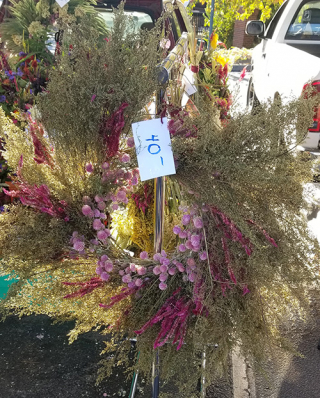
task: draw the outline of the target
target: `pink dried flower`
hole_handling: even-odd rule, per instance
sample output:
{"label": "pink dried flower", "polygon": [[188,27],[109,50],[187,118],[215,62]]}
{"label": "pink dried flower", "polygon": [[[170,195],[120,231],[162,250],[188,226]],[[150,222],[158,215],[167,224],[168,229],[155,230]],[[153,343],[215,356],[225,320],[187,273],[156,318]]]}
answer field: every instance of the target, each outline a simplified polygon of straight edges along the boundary
{"label": "pink dried flower", "polygon": [[153,272],[155,275],[159,275],[161,273],[160,266],[156,266],[153,268]]}
{"label": "pink dried flower", "polygon": [[105,209],[106,205],[103,201],[102,201],[98,203],[98,209],[102,211],[103,210]]}
{"label": "pink dried flower", "polygon": [[144,260],[148,259],[148,252],[144,251],[143,250],[140,254],[140,258]]}
{"label": "pink dried flower", "polygon": [[104,200],[102,196],[100,195],[96,195],[95,198],[94,198],[97,203],[98,203]]}
{"label": "pink dried flower", "polygon": [[160,261],[161,257],[161,254],[159,253],[157,253],[153,255],[153,259],[156,261]]}
{"label": "pink dried flower", "polygon": [[201,247],[200,245],[196,245],[192,247],[192,251],[197,252],[199,252]]}
{"label": "pink dried flower", "polygon": [[168,258],[162,258],[160,262],[162,264],[166,266],[169,266],[171,262]]}
{"label": "pink dried flower", "polygon": [[185,270],[185,269],[182,263],[177,262],[176,265],[177,269],[178,267],[179,272],[184,272]]}
{"label": "pink dried flower", "polygon": [[107,272],[102,272],[100,276],[102,280],[107,281],[109,280],[110,276]]}
{"label": "pink dried flower", "polygon": [[190,257],[190,258],[187,259],[187,264],[192,268],[196,266],[195,260],[194,259]]}
{"label": "pink dried flower", "polygon": [[130,162],[131,159],[129,154],[123,154],[120,160],[122,161],[120,162],[126,163]]}
{"label": "pink dried flower", "polygon": [[103,262],[107,261],[108,259],[109,261],[109,257],[106,255],[102,255],[100,260]]}
{"label": "pink dried flower", "polygon": [[103,225],[99,219],[95,219],[93,222],[93,228],[98,231],[98,230],[103,229],[104,226]]}
{"label": "pink dried flower", "polygon": [[207,260],[207,253],[204,251],[200,253],[199,256],[200,260],[204,261]]}
{"label": "pink dried flower", "polygon": [[76,251],[81,252],[83,251],[85,247],[85,243],[79,240],[75,242],[73,246],[73,247]]}
{"label": "pink dried flower", "polygon": [[112,205],[112,209],[115,211],[119,209],[119,205],[115,203]]}
{"label": "pink dried flower", "polygon": [[168,266],[166,265],[161,265],[160,268],[160,270],[162,273],[167,272],[168,268]]}
{"label": "pink dried flower", "polygon": [[167,288],[167,284],[166,284],[163,282],[162,281],[159,285],[159,289],[162,290],[166,290]]}
{"label": "pink dried flower", "polygon": [[132,263],[131,263],[129,267],[130,267],[131,272],[135,272],[136,270],[136,264]]}
{"label": "pink dried flower", "polygon": [[119,192],[118,190],[117,196],[117,200],[122,201],[120,202],[124,202],[127,199],[126,194],[126,192],[122,190],[120,190]]}
{"label": "pink dried flower", "polygon": [[184,244],[180,244],[179,247],[179,251],[181,252],[185,252],[186,250],[186,246]]}
{"label": "pink dried flower", "polygon": [[96,269],[96,273],[99,275],[102,275],[100,274],[104,271],[103,270],[102,268],[98,266]]}
{"label": "pink dried flower", "polygon": [[135,286],[139,287],[142,286],[143,282],[142,279],[139,278],[135,280]]}
{"label": "pink dried flower", "polygon": [[188,238],[186,237],[188,236],[186,231],[182,231],[179,233],[179,237],[182,239]]}
{"label": "pink dried flower", "polygon": [[145,267],[141,266],[137,266],[137,274],[141,276],[146,274],[147,271]]}
{"label": "pink dried flower", "polygon": [[194,216],[193,221],[195,228],[199,229],[202,228],[203,228],[203,223],[201,217],[195,217]]}
{"label": "pink dried flower", "polygon": [[130,283],[132,280],[131,276],[128,274],[127,274],[122,277],[122,281],[125,283]]}
{"label": "pink dried flower", "polygon": [[125,274],[126,273],[122,270],[120,270],[119,273],[120,276],[124,276]]}
{"label": "pink dried flower", "polygon": [[90,206],[86,205],[85,204],[82,208],[82,211],[83,215],[88,216],[91,214],[92,210]]}
{"label": "pink dried flower", "polygon": [[184,225],[188,225],[190,223],[191,217],[189,214],[185,214],[182,218],[182,224]]}
{"label": "pink dried flower", "polygon": [[193,248],[193,246],[190,240],[186,241],[185,245],[187,249],[192,250]]}
{"label": "pink dried flower", "polygon": [[127,171],[124,175],[124,179],[127,180],[133,179],[132,178],[132,173],[128,171],[128,173]]}
{"label": "pink dried flower", "polygon": [[177,268],[173,267],[168,270],[169,275],[173,276],[174,275],[176,274],[177,270]]}
{"label": "pink dried flower", "polygon": [[91,163],[87,163],[86,166],[86,170],[88,173],[92,173],[94,169],[92,164]]}
{"label": "pink dried flower", "polygon": [[196,246],[200,244],[200,237],[199,235],[195,235],[195,234],[191,236],[191,241],[192,245]]}
{"label": "pink dried flower", "polygon": [[113,263],[109,260],[110,261],[106,261],[105,264],[105,270],[108,272],[112,272],[113,270]]}
{"label": "pink dried flower", "polygon": [[107,170],[110,166],[111,165],[107,162],[104,162],[101,167],[103,168],[101,169]]}
{"label": "pink dried flower", "polygon": [[133,148],[135,145],[134,139],[133,137],[129,137],[127,140],[127,146],[131,148]]}
{"label": "pink dried flower", "polygon": [[194,282],[196,278],[196,274],[192,272],[188,275],[188,279],[190,282]]}
{"label": "pink dried flower", "polygon": [[178,226],[174,226],[173,229],[173,233],[177,235],[179,235],[181,231],[181,228]]}
{"label": "pink dried flower", "polygon": [[134,176],[131,181],[132,185],[134,186],[138,184],[138,178],[135,176]]}
{"label": "pink dried flower", "polygon": [[95,218],[100,218],[100,211],[97,209],[95,209],[93,213]]}
{"label": "pink dried flower", "polygon": [[167,280],[168,276],[168,274],[166,273],[161,273],[159,277],[159,279],[161,282],[165,282]]}
{"label": "pink dried flower", "polygon": [[97,233],[97,235],[98,239],[102,241],[108,238],[109,234],[106,231],[108,230],[99,230]]}

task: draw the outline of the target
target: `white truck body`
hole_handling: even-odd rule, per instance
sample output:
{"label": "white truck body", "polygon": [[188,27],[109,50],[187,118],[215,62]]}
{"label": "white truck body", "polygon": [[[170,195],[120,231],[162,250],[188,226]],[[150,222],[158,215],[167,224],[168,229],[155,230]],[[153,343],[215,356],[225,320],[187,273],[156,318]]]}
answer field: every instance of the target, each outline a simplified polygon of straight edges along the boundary
{"label": "white truck body", "polygon": [[[263,35],[261,42],[253,49],[252,64],[252,81],[255,95],[260,103],[274,98],[276,94],[280,94],[282,101],[286,102],[301,95],[304,86],[307,82],[320,80],[320,1],[310,0],[286,0],[276,14]],[[309,133],[304,144],[305,148],[317,149],[320,145],[320,131]]]}

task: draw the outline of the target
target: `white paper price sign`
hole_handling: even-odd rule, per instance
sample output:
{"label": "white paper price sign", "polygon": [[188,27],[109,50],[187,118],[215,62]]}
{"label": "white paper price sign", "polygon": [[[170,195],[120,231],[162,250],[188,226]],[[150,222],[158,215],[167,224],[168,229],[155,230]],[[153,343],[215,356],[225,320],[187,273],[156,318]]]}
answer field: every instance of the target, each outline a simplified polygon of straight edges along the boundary
{"label": "white paper price sign", "polygon": [[167,175],[172,175],[176,173],[169,131],[167,127],[167,118],[162,118],[163,124],[160,118],[140,122],[132,124],[133,133],[139,168],[141,181],[143,181]]}
{"label": "white paper price sign", "polygon": [[185,68],[185,70],[182,79],[182,84],[184,85],[184,89],[188,96],[189,96],[197,92],[197,89],[194,83],[195,83],[195,80],[193,72],[188,68]]}
{"label": "white paper price sign", "polygon": [[59,5],[61,8],[67,4],[70,0],[56,0],[56,1]]}

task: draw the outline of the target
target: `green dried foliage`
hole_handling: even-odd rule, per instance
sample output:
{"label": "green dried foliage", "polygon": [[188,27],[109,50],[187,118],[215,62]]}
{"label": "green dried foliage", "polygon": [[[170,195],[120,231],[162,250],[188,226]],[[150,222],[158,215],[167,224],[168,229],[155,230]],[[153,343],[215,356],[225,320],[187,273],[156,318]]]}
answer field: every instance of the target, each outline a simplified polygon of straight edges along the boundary
{"label": "green dried foliage", "polygon": [[101,165],[105,157],[105,149],[99,131],[99,126],[104,115],[109,116],[114,112],[125,102],[129,105],[125,112],[126,125],[125,134],[129,133],[131,123],[136,119],[150,99],[156,88],[155,68],[159,60],[158,46],[160,30],[160,21],[155,29],[151,31],[141,30],[138,34],[134,32],[133,21],[127,18],[121,18],[117,15],[110,41],[98,42],[98,33],[95,28],[86,23],[86,18],[82,24],[73,27],[71,33],[64,35],[65,45],[55,70],[51,73],[48,87],[49,95],[43,95],[38,104],[42,120],[48,132],[49,137],[55,144],[56,151],[64,156],[72,156],[75,162],[82,162],[90,161]]}
{"label": "green dried foliage", "polygon": [[51,58],[46,47],[46,42],[51,34],[51,36],[58,30],[52,26],[59,14],[58,22],[64,21],[73,22],[79,21],[81,16],[88,15],[92,16],[94,24],[99,31],[101,35],[106,35],[107,31],[104,21],[98,15],[93,6],[97,4],[94,0],[71,0],[62,9],[55,0],[42,0],[38,1],[32,0],[26,0],[16,1],[12,0],[8,9],[10,14],[10,18],[5,18],[4,22],[0,25],[1,38],[6,43],[9,50],[17,53],[21,51],[31,53],[35,53],[45,58]]}
{"label": "green dried foliage", "polygon": [[[241,286],[233,284],[224,296],[220,281],[212,277],[208,263],[197,261],[205,287],[203,303],[207,312],[189,317],[185,343],[177,353],[175,345],[167,344],[159,349],[161,361],[161,379],[165,384],[171,379],[179,386],[181,397],[196,397],[195,387],[202,373],[201,354],[206,349],[207,366],[204,374],[208,385],[226,368],[230,351],[239,344],[246,358],[262,359],[267,346],[269,351],[289,346],[280,333],[280,326],[285,315],[296,311],[302,318],[307,316],[309,286],[317,286],[318,244],[309,236],[304,215],[303,184],[312,179],[312,164],[307,157],[295,153],[294,146],[301,141],[312,119],[316,98],[312,96],[281,106],[278,102],[262,105],[257,112],[237,115],[222,129],[212,104],[198,98],[198,114],[183,116],[184,128],[195,131],[195,136],[175,135],[171,142],[178,166],[176,176],[171,177],[169,207],[178,213],[174,197],[188,204],[197,203],[216,207],[226,215],[252,244],[253,252],[249,257],[238,242],[230,239],[228,244],[233,271],[237,279],[249,287],[250,293],[244,295]],[[98,32],[85,22],[72,28],[65,36],[65,45],[58,64],[51,74],[47,93],[41,95],[37,108],[48,136],[46,145],[52,145],[55,167],[35,163],[32,142],[27,130],[22,131],[0,113],[0,135],[6,134],[7,150],[5,156],[13,167],[17,167],[22,153],[24,162],[20,175],[30,184],[47,184],[54,204],[63,199],[68,203],[69,222],[57,220],[21,205],[12,205],[9,212],[0,216],[0,240],[1,274],[16,273],[20,281],[11,287],[7,299],[0,303],[0,309],[4,317],[12,311],[18,315],[46,313],[60,321],[74,319],[77,325],[70,333],[71,343],[80,334],[93,329],[105,334],[110,333],[108,326],[112,326],[112,340],[107,344],[99,378],[107,376],[118,363],[128,364],[129,340],[162,306],[177,288],[181,287],[185,299],[192,299],[194,285],[183,281],[179,273],[170,278],[167,290],[159,291],[157,277],[136,295],[123,300],[110,309],[99,308],[99,303],[108,304],[111,298],[120,293],[123,285],[117,275],[85,296],[66,300],[64,296],[76,291],[79,287],[65,286],[62,282],[85,282],[96,276],[96,256],[90,255],[78,260],[64,259],[72,231],[76,230],[88,239],[93,238],[90,222],[81,215],[82,197],[113,192],[118,188],[114,183],[101,184],[101,164],[105,159],[106,148],[99,134],[99,126],[104,114],[109,116],[125,102],[129,104],[125,111],[125,125],[121,141],[131,134],[130,123],[144,118],[142,110],[155,90],[155,69],[160,57],[157,45],[161,31],[159,26],[153,31],[134,34],[128,28],[130,22],[119,10],[109,42],[98,42]],[[155,325],[138,337],[137,350],[140,354],[136,366],[147,378],[151,378],[151,364],[154,353],[153,344],[161,326]],[[224,264],[225,251],[221,244],[223,232],[210,212],[202,212],[206,228],[206,242],[213,261]],[[113,242],[107,254],[126,265],[133,260]],[[113,171],[126,168],[115,159],[112,164]],[[93,163],[94,173],[86,173],[85,166],[89,162]],[[171,255],[182,262],[187,258],[176,252]],[[266,239],[266,233],[275,240],[277,248]],[[133,156],[128,169],[136,167],[136,160]],[[154,265],[152,260],[140,261],[145,265]],[[228,271],[226,267],[220,272],[225,276]],[[249,219],[257,225],[248,224]]]}

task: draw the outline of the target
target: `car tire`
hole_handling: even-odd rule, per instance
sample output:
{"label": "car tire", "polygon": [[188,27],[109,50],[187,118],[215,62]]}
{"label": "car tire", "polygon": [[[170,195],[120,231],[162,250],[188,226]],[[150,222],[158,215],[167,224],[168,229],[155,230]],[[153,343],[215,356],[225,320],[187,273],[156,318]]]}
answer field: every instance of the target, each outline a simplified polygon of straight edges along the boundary
{"label": "car tire", "polygon": [[260,104],[260,103],[256,95],[254,90],[254,86],[252,76],[249,81],[247,95],[247,109],[252,112],[255,112],[259,106]]}

